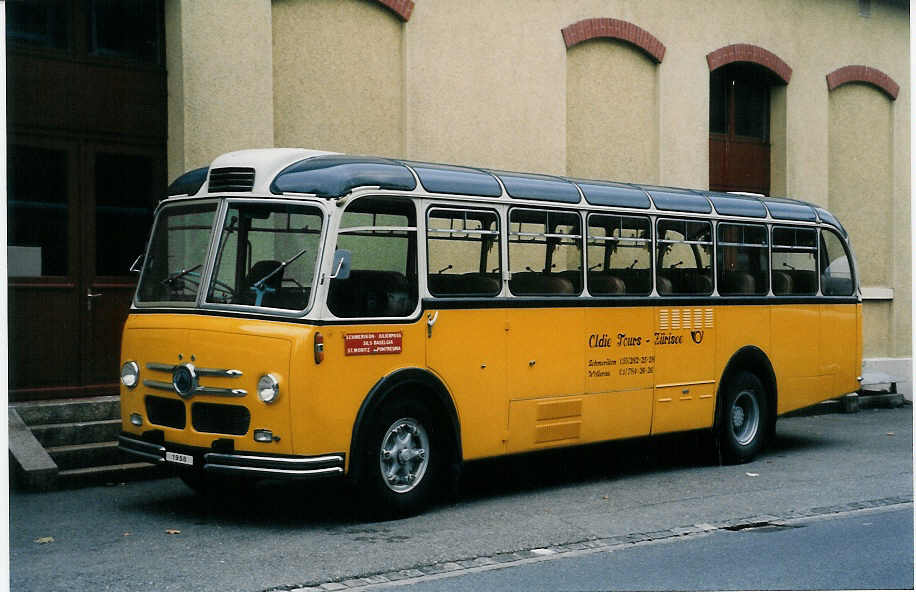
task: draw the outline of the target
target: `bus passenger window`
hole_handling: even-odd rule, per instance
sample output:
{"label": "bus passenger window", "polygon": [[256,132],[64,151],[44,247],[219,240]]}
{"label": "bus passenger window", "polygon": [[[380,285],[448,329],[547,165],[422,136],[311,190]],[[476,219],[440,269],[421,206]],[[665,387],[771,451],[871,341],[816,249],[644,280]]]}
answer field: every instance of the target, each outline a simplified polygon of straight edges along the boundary
{"label": "bus passenger window", "polygon": [[853,294],[855,286],[849,257],[842,240],[835,232],[826,229],[821,231],[821,290],[824,295],[835,296],[849,296]]}
{"label": "bus passenger window", "polygon": [[768,244],[766,227],[761,225],[731,224],[720,223],[717,227],[718,235],[717,249],[718,291],[720,295],[766,295],[769,290]]}
{"label": "bus passenger window", "polygon": [[772,285],[774,295],[812,295],[817,293],[817,283],[816,260],[817,255],[816,230],[812,228],[773,227],[772,233]]}
{"label": "bus passenger window", "polygon": [[514,209],[510,212],[509,246],[510,290],[514,295],[578,295],[582,289],[582,241],[580,219],[578,213],[542,210]]}
{"label": "bus passenger window", "polygon": [[427,225],[428,272],[427,280],[430,293],[435,296],[496,296],[501,290],[501,272],[498,217],[495,212],[487,211],[442,209],[436,208],[429,211]]}
{"label": "bus passenger window", "polygon": [[662,295],[707,295],[713,292],[712,252],[712,229],[711,222],[696,220],[659,219],[657,223],[657,256],[656,279],[658,293]]}
{"label": "bus passenger window", "polygon": [[628,294],[633,295],[648,295],[651,291],[651,249],[650,220],[644,217],[617,216],[593,214],[588,217],[588,243],[587,250],[588,272],[588,288],[591,295],[599,296]]}
{"label": "bus passenger window", "polygon": [[351,203],[341,219],[336,248],[351,251],[351,269],[346,279],[330,279],[327,305],[330,311],[339,318],[405,317],[413,314],[418,302],[418,287],[416,233],[416,216],[413,203],[406,199],[382,197],[363,197]]}

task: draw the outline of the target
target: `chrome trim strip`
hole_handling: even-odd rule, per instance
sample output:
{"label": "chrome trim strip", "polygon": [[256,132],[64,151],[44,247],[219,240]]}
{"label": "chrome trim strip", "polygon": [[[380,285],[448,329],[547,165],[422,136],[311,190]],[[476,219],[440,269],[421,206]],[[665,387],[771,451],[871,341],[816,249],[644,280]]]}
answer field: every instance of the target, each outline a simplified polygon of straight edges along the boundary
{"label": "chrome trim strip", "polygon": [[[214,387],[198,386],[186,397],[184,395],[183,398],[187,398],[196,394],[202,394],[215,396],[234,397],[243,397],[247,396],[247,390],[243,389],[235,389]],[[155,389],[176,393],[177,392],[173,384],[160,381],[145,379],[143,382],[144,386]]]}
{"label": "chrome trim strip", "polygon": [[225,462],[229,462],[237,460],[257,462],[285,463],[307,465],[334,462],[342,464],[345,459],[340,455],[332,455],[316,457],[300,458],[277,457],[244,455],[233,455],[218,453],[204,453],[205,461],[213,460]]}
{"label": "chrome trim strip", "polygon": [[160,464],[165,462],[165,454],[166,450],[164,446],[127,437],[123,435],[118,435],[118,448],[124,452],[138,456],[147,461]]}
{"label": "chrome trim strip", "polygon": [[[242,376],[243,372],[237,369],[205,368],[194,368],[198,376],[236,377]],[[148,362],[145,367],[151,370],[167,372],[173,372],[179,365],[174,365],[152,362]]]}
{"label": "chrome trim strip", "polygon": [[235,389],[212,387],[199,386],[194,389],[193,394],[205,394],[217,396],[236,397],[245,397],[248,392],[244,389]]}
{"label": "chrome trim strip", "polygon": [[150,370],[164,371],[167,372],[173,372],[177,366],[173,365],[151,362],[146,363],[146,368]]}
{"label": "chrome trim strip", "polygon": [[235,369],[222,369],[200,368],[196,368],[197,374],[201,376],[210,376],[233,377],[239,377],[243,375],[242,371]]}
{"label": "chrome trim strip", "polygon": [[259,468],[255,467],[213,464],[204,464],[204,470],[210,470],[220,472],[240,472],[288,476],[293,477],[303,477],[320,476],[332,474],[342,474],[344,470],[340,467],[333,467],[318,469],[293,470],[283,469]]}

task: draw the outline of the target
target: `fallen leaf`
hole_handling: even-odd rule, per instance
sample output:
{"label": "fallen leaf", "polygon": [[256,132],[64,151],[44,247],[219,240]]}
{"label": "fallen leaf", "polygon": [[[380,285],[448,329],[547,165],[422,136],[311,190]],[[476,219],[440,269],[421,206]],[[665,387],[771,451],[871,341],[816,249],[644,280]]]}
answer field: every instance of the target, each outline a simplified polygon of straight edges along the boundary
{"label": "fallen leaf", "polygon": [[749,477],[759,477],[759,473],[747,472],[746,471],[746,475]]}
{"label": "fallen leaf", "polygon": [[127,532],[123,533],[123,536],[128,537],[126,536],[131,536],[131,533],[130,532]]}
{"label": "fallen leaf", "polygon": [[887,432],[886,436],[895,436],[895,433],[893,432]]}
{"label": "fallen leaf", "polygon": [[34,540],[35,543],[42,544],[46,544],[54,542],[56,540],[52,537],[48,536],[44,537],[40,537]]}
{"label": "fallen leaf", "polygon": [[166,534],[174,535],[181,534],[181,531],[176,529],[167,529],[165,530]]}
{"label": "fallen leaf", "polygon": [[605,495],[603,496],[602,497],[603,500],[608,500],[609,498],[609,496]]}

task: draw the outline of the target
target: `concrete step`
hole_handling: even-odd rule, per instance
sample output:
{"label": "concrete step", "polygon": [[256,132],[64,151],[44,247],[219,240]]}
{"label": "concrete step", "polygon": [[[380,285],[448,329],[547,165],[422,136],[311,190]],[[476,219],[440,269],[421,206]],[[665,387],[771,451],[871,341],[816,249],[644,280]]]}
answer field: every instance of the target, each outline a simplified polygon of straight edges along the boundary
{"label": "concrete step", "polygon": [[129,461],[126,454],[119,450],[116,441],[101,442],[56,446],[47,447],[46,450],[60,470],[67,470],[98,466],[123,464]]}
{"label": "concrete step", "polygon": [[116,484],[131,481],[166,477],[171,475],[168,467],[141,462],[136,463],[125,463],[64,470],[59,472],[57,478],[57,486],[63,489],[104,484]]}
{"label": "concrete step", "polygon": [[35,437],[45,448],[59,446],[111,441],[116,440],[121,430],[121,419],[106,419],[97,421],[83,421],[68,423],[59,423],[36,425],[31,426],[31,430]]}
{"label": "concrete step", "polygon": [[107,396],[18,403],[13,404],[26,426],[95,421],[120,418],[120,399],[118,395]]}

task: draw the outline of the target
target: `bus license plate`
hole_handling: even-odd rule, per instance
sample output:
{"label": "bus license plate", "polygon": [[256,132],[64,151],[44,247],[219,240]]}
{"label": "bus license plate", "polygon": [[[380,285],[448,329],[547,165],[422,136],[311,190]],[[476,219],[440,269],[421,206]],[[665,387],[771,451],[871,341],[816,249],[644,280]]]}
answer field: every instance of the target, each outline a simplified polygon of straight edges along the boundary
{"label": "bus license plate", "polygon": [[193,457],[189,455],[172,452],[166,452],[165,459],[166,457],[166,461],[180,464],[189,465],[193,465]]}

